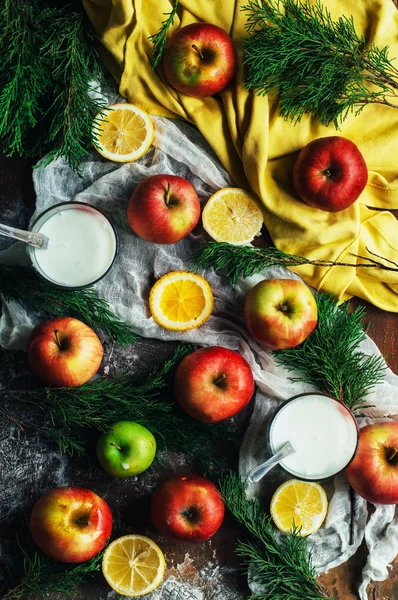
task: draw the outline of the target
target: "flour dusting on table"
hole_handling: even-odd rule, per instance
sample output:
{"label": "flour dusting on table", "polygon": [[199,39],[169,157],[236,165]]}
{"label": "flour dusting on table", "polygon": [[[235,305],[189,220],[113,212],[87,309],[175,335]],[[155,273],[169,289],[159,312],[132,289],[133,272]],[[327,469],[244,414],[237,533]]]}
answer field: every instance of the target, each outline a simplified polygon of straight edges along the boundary
{"label": "flour dusting on table", "polygon": [[[162,584],[153,592],[145,597],[149,600],[243,600],[248,597],[246,593],[235,588],[231,588],[231,583],[227,581],[227,575],[236,569],[229,567],[217,565],[216,561],[209,561],[205,567],[201,568],[196,568],[194,561],[187,552],[183,562],[176,565],[176,567],[166,568],[165,578]],[[115,600],[123,597],[111,591],[107,596],[107,600]],[[216,558],[215,551],[212,555]]]}
{"label": "flour dusting on table", "polygon": [[0,523],[21,515],[27,507],[31,507],[41,494],[51,488],[67,484],[65,472],[67,463],[66,457],[61,455],[57,452],[49,450],[45,443],[36,436],[30,438],[16,425],[8,428],[0,428],[0,479],[2,483],[0,490]]}

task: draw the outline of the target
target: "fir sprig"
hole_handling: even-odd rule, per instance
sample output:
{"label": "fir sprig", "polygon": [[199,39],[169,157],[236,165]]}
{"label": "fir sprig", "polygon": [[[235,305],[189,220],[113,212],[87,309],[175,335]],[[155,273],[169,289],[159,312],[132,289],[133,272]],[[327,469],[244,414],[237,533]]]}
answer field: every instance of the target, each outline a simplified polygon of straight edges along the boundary
{"label": "fir sprig", "polygon": [[62,290],[49,285],[43,280],[38,277],[30,267],[17,267],[0,264],[0,294],[6,301],[13,300],[18,302],[22,305],[30,307],[39,313],[52,317],[71,316],[80,319],[92,328],[99,328],[111,339],[122,345],[135,342],[137,338],[129,326],[118,318],[112,311],[109,305],[105,300],[98,297],[93,287],[77,291]]}
{"label": "fir sprig", "polygon": [[368,355],[359,350],[359,346],[366,337],[366,333],[361,323],[365,313],[365,307],[359,307],[352,311],[348,302],[339,306],[331,296],[319,293],[316,298],[318,307],[318,321],[317,326],[310,336],[300,345],[294,348],[275,352],[277,361],[295,375],[290,378],[293,382],[300,381],[312,384],[322,391],[338,399],[347,405],[351,410],[356,411],[365,407],[364,400],[377,384],[382,383],[386,366],[382,356]]}
{"label": "fir sprig", "polygon": [[[0,143],[7,156],[15,154],[22,155],[26,150],[26,134],[29,129],[35,127],[42,114],[42,101],[45,91],[50,83],[50,75],[48,71],[46,62],[41,54],[40,49],[44,36],[44,31],[37,31],[35,24],[37,14],[34,3],[21,0],[5,0],[1,3],[0,14],[1,29],[0,38],[0,51],[2,58],[0,62]],[[43,16],[44,20],[48,17],[49,11],[45,10]],[[32,57],[38,57],[33,67],[32,63]]]}
{"label": "fir sprig", "polygon": [[53,160],[61,156],[67,157],[71,168],[78,171],[80,162],[87,156],[87,150],[92,146],[92,133],[93,117],[105,107],[106,103],[93,94],[93,81],[102,79],[102,70],[96,49],[92,32],[85,23],[86,18],[83,13],[77,12],[66,13],[62,11],[53,21],[54,25],[50,30],[42,47],[41,51],[49,60],[53,57],[59,57],[52,64],[53,94],[53,102],[49,109],[51,115],[45,140],[46,145],[51,149],[44,164],[48,164]]}
{"label": "fir sprig", "polygon": [[197,267],[207,269],[213,268],[217,272],[223,272],[231,283],[235,284],[240,277],[245,278],[271,267],[280,266],[288,267],[308,264],[330,267],[335,266],[373,268],[398,272],[398,264],[379,256],[367,249],[368,252],[380,260],[373,259],[368,257],[352,255],[367,262],[345,262],[329,260],[313,260],[297,255],[288,254],[274,247],[262,248],[251,246],[237,246],[227,243],[209,242],[198,249],[193,258]]}
{"label": "fir sprig", "polygon": [[103,108],[103,101],[93,94],[92,79],[104,80],[103,70],[94,42],[94,32],[79,2],[55,6],[48,0],[4,0],[0,5],[0,47],[2,59],[0,67],[0,149],[8,156],[38,157],[50,150],[47,162],[61,155],[68,160],[72,168],[78,170],[78,166],[91,146],[92,118]]}
{"label": "fir sprig", "polygon": [[179,0],[174,0],[174,5],[170,13],[162,13],[168,17],[163,21],[159,30],[156,34],[152,35],[148,38],[153,44],[152,58],[151,63],[152,68],[154,71],[160,62],[167,44],[167,33],[169,29],[174,23],[174,19],[178,8]]}
{"label": "fir sprig", "polygon": [[73,597],[76,595],[76,586],[80,583],[84,582],[90,577],[101,570],[101,566],[104,549],[92,559],[76,566],[67,567],[37,552],[30,556],[24,552],[24,557],[22,565],[11,574],[10,579],[5,586],[1,598],[3,600],[26,600],[32,593],[41,598],[47,598],[48,594],[52,592],[62,593],[64,596]]}
{"label": "fir sprig", "polygon": [[380,48],[357,34],[353,18],[344,15],[334,21],[327,8],[318,0],[314,4],[308,0],[267,0],[250,0],[242,8],[247,14],[247,37],[243,38],[244,62],[248,66],[247,87],[264,96],[273,90],[278,94],[280,115],[297,124],[307,112],[325,125],[334,124],[336,129],[350,112],[358,115],[369,102],[398,108],[398,71],[389,56],[388,47]]}
{"label": "fir sprig", "polygon": [[[86,452],[87,446],[90,442],[89,430],[96,434],[105,431],[117,420],[133,420],[147,427],[156,436],[159,452],[169,450],[183,453],[206,469],[213,463],[223,464],[223,460],[213,456],[215,447],[221,443],[226,444],[232,449],[236,447],[236,441],[224,423],[207,425],[188,417],[177,405],[173,397],[171,372],[174,366],[188,353],[192,351],[192,346],[186,345],[178,347],[173,357],[159,368],[155,368],[146,379],[138,378],[127,373],[122,373],[113,378],[102,376],[77,388],[50,388],[25,392],[10,392],[13,399],[12,408],[6,407],[7,416],[23,429],[30,428],[37,430],[57,443],[62,453],[81,455]],[[28,405],[33,412],[29,420],[17,413]]]}
{"label": "fir sprig", "polygon": [[290,536],[283,534],[277,537],[270,517],[265,512],[257,498],[247,501],[245,493],[245,487],[237,475],[231,473],[219,479],[219,487],[225,504],[232,514],[244,527],[248,536],[247,541],[239,542],[236,550],[238,555],[244,558],[246,568],[250,570],[250,580],[259,586],[262,591],[252,594],[249,600],[320,600],[330,597],[321,585],[317,582],[306,537],[299,536],[297,531],[293,530]]}

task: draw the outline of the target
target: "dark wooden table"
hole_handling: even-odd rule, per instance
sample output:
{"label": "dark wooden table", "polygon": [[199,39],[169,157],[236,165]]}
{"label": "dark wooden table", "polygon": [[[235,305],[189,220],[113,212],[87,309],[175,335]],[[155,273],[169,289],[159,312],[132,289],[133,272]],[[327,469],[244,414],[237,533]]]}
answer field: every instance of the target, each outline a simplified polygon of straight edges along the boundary
{"label": "dark wooden table", "polygon": [[[185,472],[187,468],[180,456],[171,456],[163,468],[151,470],[138,478],[116,480],[102,472],[95,461],[72,460],[60,462],[55,449],[32,434],[17,432],[0,412],[0,472],[3,485],[0,491],[0,505],[10,510],[2,526],[3,555],[0,548],[0,560],[12,550],[11,540],[15,531],[29,514],[33,503],[45,489],[64,484],[81,485],[93,489],[107,500],[122,526],[122,533],[137,532],[147,534],[158,542],[165,551],[167,562],[167,577],[171,577],[169,589],[164,592],[161,600],[240,600],[249,597],[245,578],[241,575],[233,549],[239,530],[228,515],[221,529],[209,543],[199,545],[179,543],[161,538],[152,527],[148,518],[148,506],[151,494],[161,480],[172,474]],[[31,163],[20,159],[4,159],[0,159],[0,222],[23,228],[27,226],[35,201],[31,177]],[[387,313],[368,305],[365,322],[370,324],[369,334],[379,347],[393,371],[398,372],[398,314]],[[143,373],[156,355],[157,362],[172,354],[173,345],[147,340],[130,349],[122,351],[112,346],[106,346],[104,364],[110,366],[110,375],[126,363],[129,353],[135,357],[128,366],[135,371]],[[321,577],[335,600],[353,600],[357,598],[356,589],[366,554],[363,547],[349,562]],[[0,349],[0,398],[2,386],[16,389],[21,382],[29,385],[30,377],[24,352],[6,352]],[[116,598],[99,575],[79,590],[78,600],[110,600]],[[398,600],[398,566],[392,570],[390,580],[375,585],[369,596],[371,600]],[[236,422],[237,435],[243,435],[250,409]],[[179,581],[191,585],[191,592],[182,590]],[[0,249],[7,247],[10,241],[0,237]],[[61,593],[48,596],[53,600],[65,600]],[[25,527],[24,535],[28,540],[28,531]],[[48,459],[43,466],[43,456]],[[236,463],[237,457],[231,457],[232,461]]]}

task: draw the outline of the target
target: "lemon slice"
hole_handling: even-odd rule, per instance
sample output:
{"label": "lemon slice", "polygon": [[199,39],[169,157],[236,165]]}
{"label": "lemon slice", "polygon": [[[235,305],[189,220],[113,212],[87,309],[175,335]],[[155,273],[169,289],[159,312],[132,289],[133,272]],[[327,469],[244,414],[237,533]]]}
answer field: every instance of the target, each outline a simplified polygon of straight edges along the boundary
{"label": "lemon slice", "polygon": [[132,534],[118,538],[109,545],[104,554],[102,562],[102,572],[107,582],[115,592],[123,596],[134,597],[145,595],[157,588],[163,579],[165,564],[163,552],[152,540],[144,536]]}
{"label": "lemon slice", "polygon": [[242,189],[236,188],[223,188],[210,197],[203,210],[202,219],[203,226],[206,232],[217,242],[226,242],[236,245],[244,245],[250,243],[260,232],[263,222],[263,215],[261,209],[256,201],[249,193]]}
{"label": "lemon slice", "polygon": [[153,318],[158,324],[167,329],[183,331],[196,328],[205,322],[211,314],[213,306],[213,294],[207,281],[198,274],[185,271],[174,271],[165,275],[158,280],[151,290],[149,300],[150,310]]}
{"label": "lemon slice", "polygon": [[118,103],[103,109],[94,119],[92,132],[94,145],[101,155],[110,160],[117,162],[131,162],[136,160],[142,156],[148,149],[152,143],[154,135],[154,126],[151,118],[146,112],[134,105],[126,103]]}
{"label": "lemon slice", "polygon": [[328,507],[328,503],[326,494],[324,490],[318,483],[295,480],[289,480],[278,487],[271,500],[270,513],[275,524],[283,533],[289,533],[293,526],[301,530],[297,533],[302,536],[306,536],[315,533],[321,526],[326,516]]}

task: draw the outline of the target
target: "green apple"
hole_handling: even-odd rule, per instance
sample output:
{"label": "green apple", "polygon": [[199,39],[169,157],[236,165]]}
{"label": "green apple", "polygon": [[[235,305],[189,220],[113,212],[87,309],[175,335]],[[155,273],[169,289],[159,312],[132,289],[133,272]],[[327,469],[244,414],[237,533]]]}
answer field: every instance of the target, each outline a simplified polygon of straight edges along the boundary
{"label": "green apple", "polygon": [[156,451],[156,441],[152,433],[145,427],[135,422],[129,421],[118,421],[111,426],[108,432],[104,433],[99,439],[97,445],[97,456],[101,465],[106,472],[116,477],[127,477],[136,475],[145,471],[152,463],[155,457]]}

